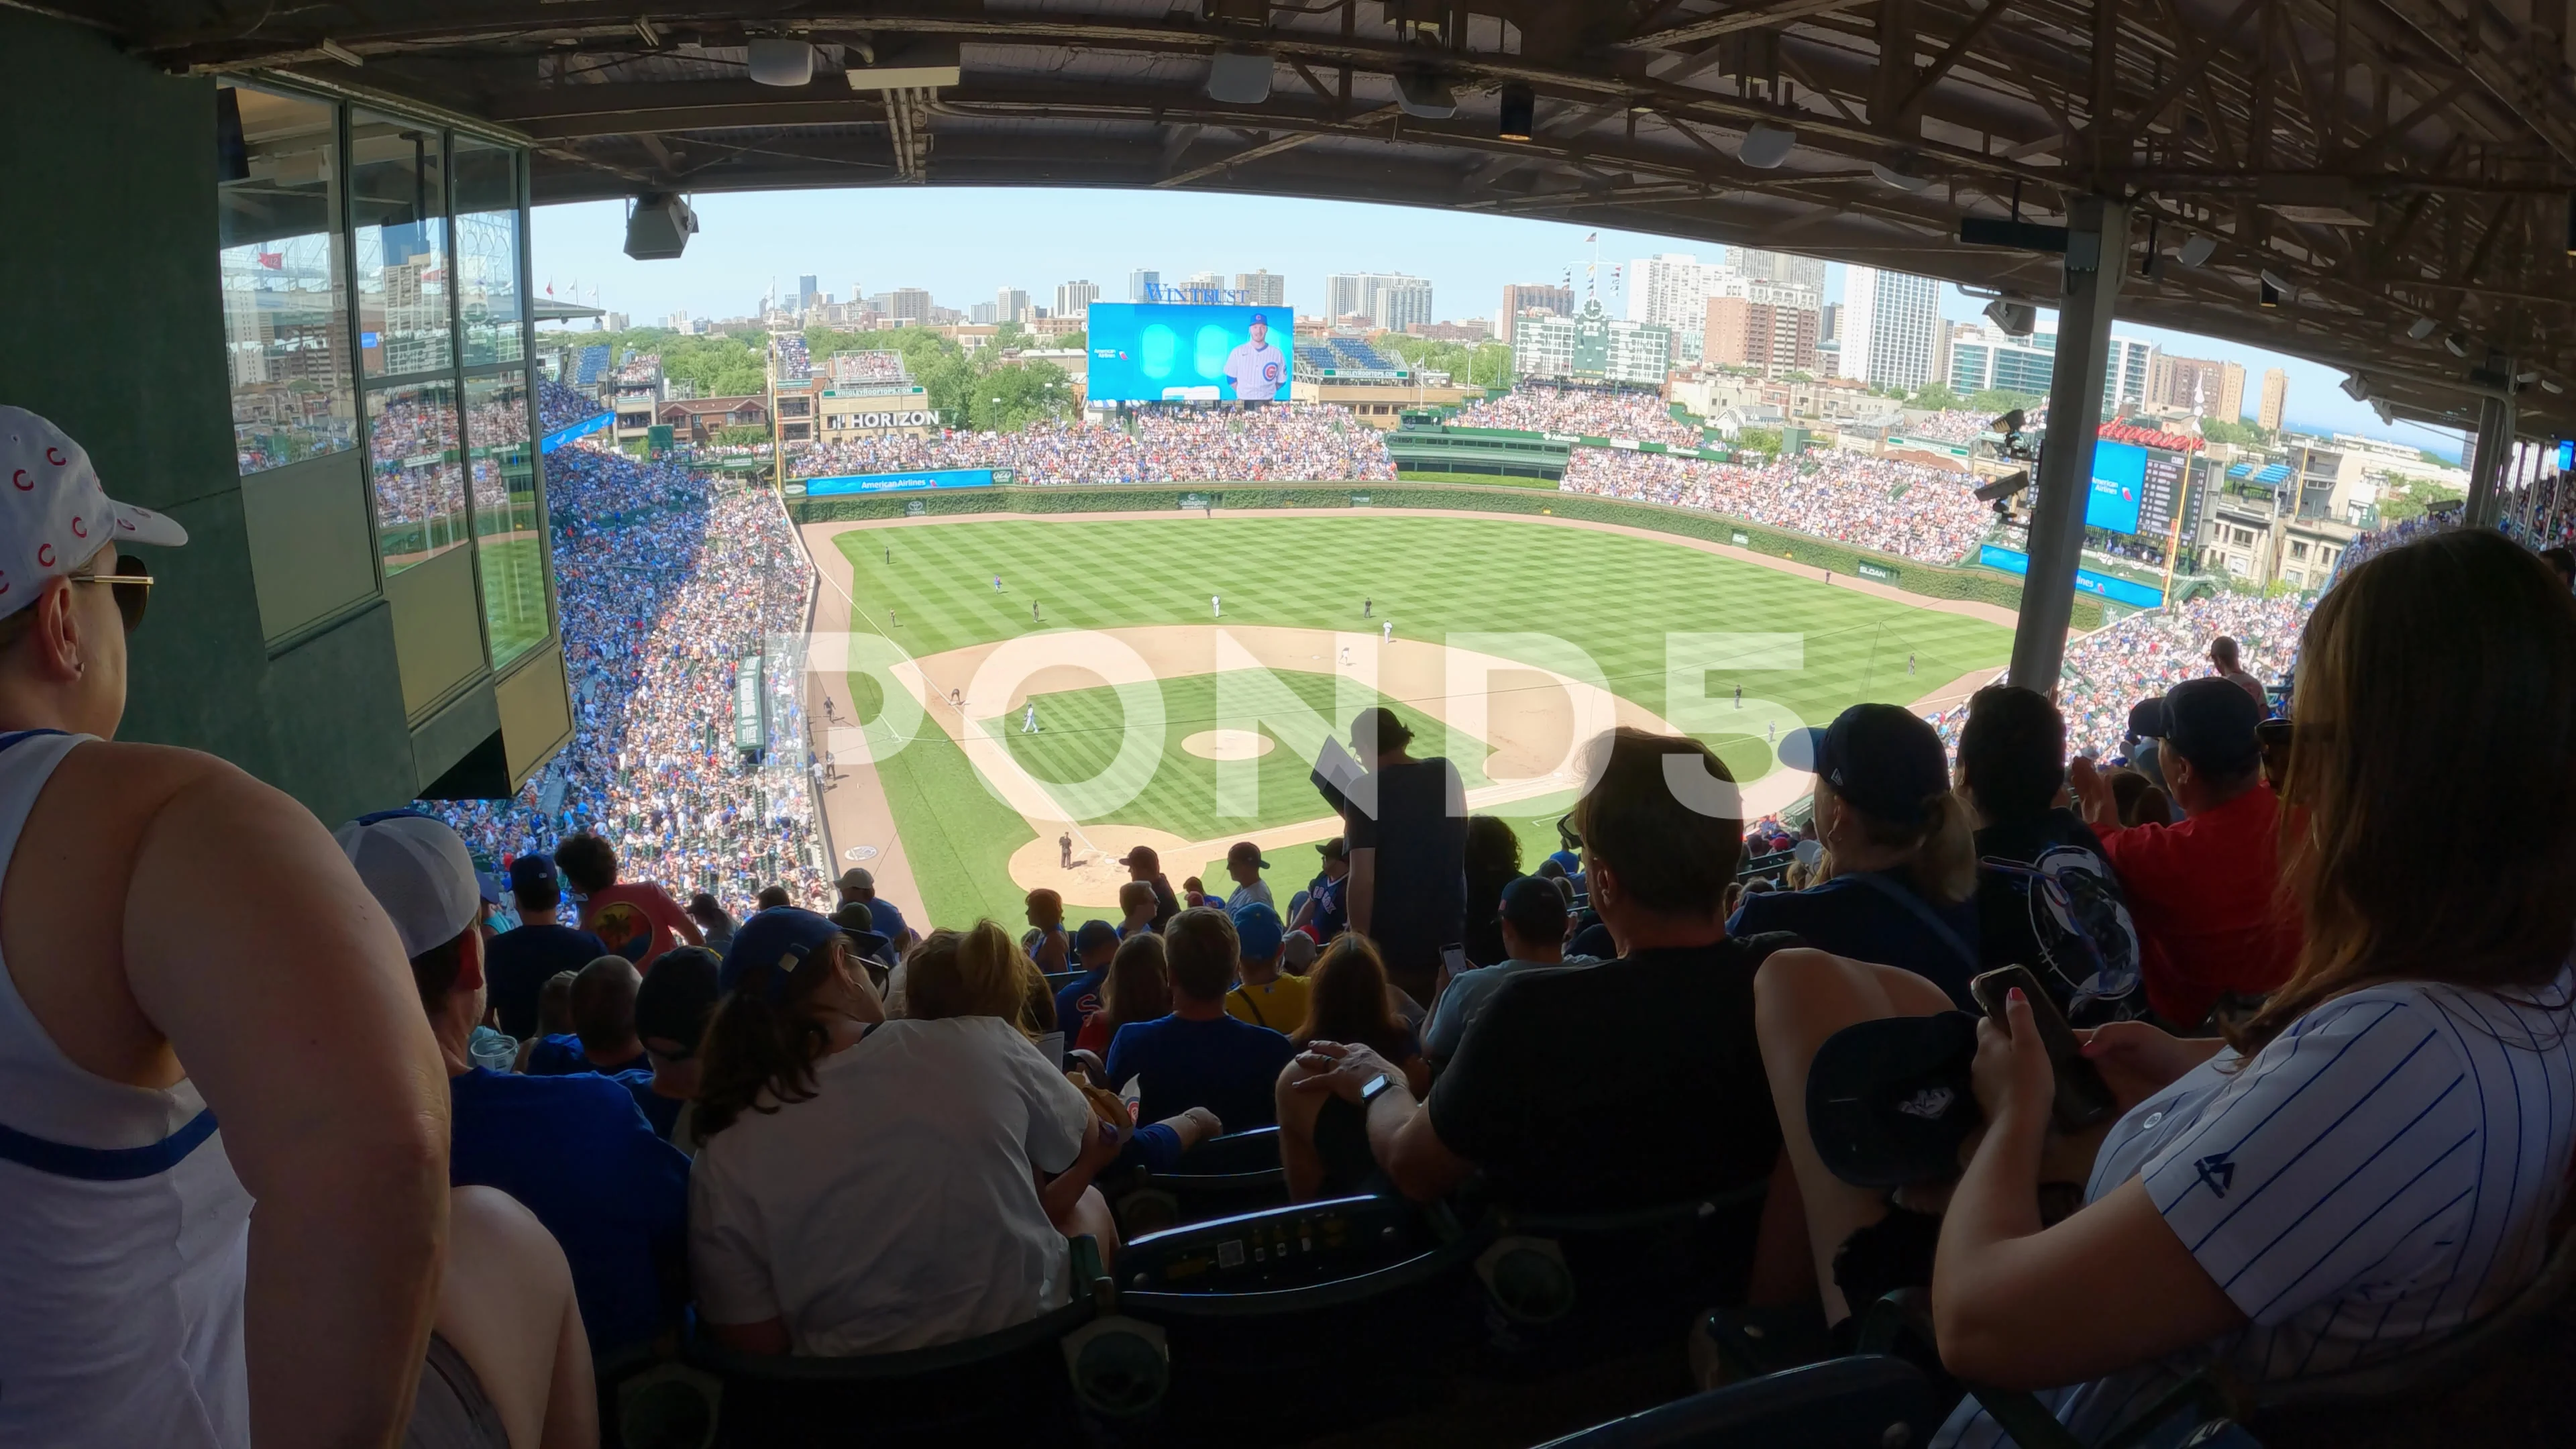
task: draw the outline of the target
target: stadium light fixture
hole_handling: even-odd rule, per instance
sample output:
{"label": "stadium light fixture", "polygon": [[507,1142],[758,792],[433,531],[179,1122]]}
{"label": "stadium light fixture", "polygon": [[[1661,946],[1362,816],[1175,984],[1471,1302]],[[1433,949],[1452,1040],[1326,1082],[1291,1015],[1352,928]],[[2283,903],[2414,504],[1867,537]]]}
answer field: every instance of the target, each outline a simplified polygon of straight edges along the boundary
{"label": "stadium light fixture", "polygon": [[2214,237],[2204,234],[2194,234],[2186,237],[2177,254],[2177,260],[2187,267],[2198,268],[2206,264],[2216,252],[2217,243]]}
{"label": "stadium light fixture", "polygon": [[1758,121],[1749,127],[1738,149],[1738,159],[1748,167],[1765,170],[1776,169],[1784,163],[1797,141],[1797,133],[1793,130]]}
{"label": "stadium light fixture", "polygon": [[2420,342],[2430,337],[2439,325],[2431,317],[2419,317],[2407,328],[2407,336],[2412,340]]}
{"label": "stadium light fixture", "polygon": [[2341,389],[2355,402],[2364,402],[2369,400],[2371,393],[2369,382],[2363,374],[2356,372],[2347,376],[2340,384]]}
{"label": "stadium light fixture", "polygon": [[2457,332],[2445,334],[2443,341],[2444,348],[2456,358],[2465,359],[2468,355],[2467,341],[2463,335]]}
{"label": "stadium light fixture", "polygon": [[1989,303],[1983,314],[2008,336],[2027,337],[2035,330],[2036,310],[2034,305],[2005,298],[1997,298]]}
{"label": "stadium light fixture", "polygon": [[2565,390],[2564,385],[2554,378],[2544,377],[2540,379],[2539,386],[2546,392],[2552,395],[2562,395]]}
{"label": "stadium light fixture", "polygon": [[1456,101],[1451,88],[1433,72],[1420,69],[1405,69],[1396,75],[1399,109],[1404,114],[1418,119],[1443,120],[1452,118],[1456,112]]}
{"label": "stadium light fixture", "polygon": [[812,79],[815,55],[813,46],[804,40],[787,37],[752,37],[745,42],[749,79],[765,86],[790,88],[808,85]]}
{"label": "stadium light fixture", "polygon": [[1270,57],[1261,53],[1226,50],[1217,52],[1212,61],[1206,91],[1210,99],[1226,104],[1255,105],[1266,102],[1271,92],[1274,64]]}
{"label": "stadium light fixture", "polygon": [[2392,426],[2397,422],[2393,405],[2385,398],[2373,398],[2370,405],[2384,426]]}
{"label": "stadium light fixture", "polygon": [[1934,184],[1932,178],[1915,176],[1898,171],[1880,163],[1872,162],[1869,169],[1878,181],[1891,188],[1902,192],[1913,193],[1921,192]]}
{"label": "stadium light fixture", "polygon": [[682,255],[689,238],[699,231],[699,222],[687,201],[675,195],[652,193],[638,197],[628,217],[624,250],[629,257],[640,261],[677,259]]}
{"label": "stadium light fixture", "polygon": [[2258,302],[2263,309],[2275,309],[2293,293],[2289,282],[2266,268],[2258,273]]}
{"label": "stadium light fixture", "polygon": [[2515,383],[2519,386],[2528,386],[2540,380],[2541,374],[2537,369],[2523,371],[2517,374],[2514,379]]}
{"label": "stadium light fixture", "polygon": [[326,36],[317,40],[317,47],[324,56],[341,64],[355,68],[364,66],[364,57]]}
{"label": "stadium light fixture", "polygon": [[1535,96],[1531,87],[1520,83],[1507,83],[1499,91],[1498,138],[1505,141],[1526,142],[1531,139],[1534,129]]}

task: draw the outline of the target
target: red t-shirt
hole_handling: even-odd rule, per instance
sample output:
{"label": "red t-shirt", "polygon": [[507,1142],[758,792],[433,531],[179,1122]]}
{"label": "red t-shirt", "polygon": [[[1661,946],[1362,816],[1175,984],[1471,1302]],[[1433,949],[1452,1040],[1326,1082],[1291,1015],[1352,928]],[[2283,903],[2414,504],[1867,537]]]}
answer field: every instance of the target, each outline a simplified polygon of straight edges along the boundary
{"label": "red t-shirt", "polygon": [[2158,1014],[2181,1029],[2197,1027],[2223,992],[2263,995],[2283,984],[2294,965],[2304,935],[2294,907],[2279,895],[2277,852],[2279,799],[2270,786],[2259,784],[2226,804],[2169,826],[2097,827],[2105,856],[2117,873],[2140,937],[2142,973],[2150,1002]]}
{"label": "red t-shirt", "polygon": [[583,907],[582,928],[598,936],[610,952],[628,957],[641,971],[677,943],[679,930],[692,925],[681,906],[657,883],[618,883],[588,895]]}

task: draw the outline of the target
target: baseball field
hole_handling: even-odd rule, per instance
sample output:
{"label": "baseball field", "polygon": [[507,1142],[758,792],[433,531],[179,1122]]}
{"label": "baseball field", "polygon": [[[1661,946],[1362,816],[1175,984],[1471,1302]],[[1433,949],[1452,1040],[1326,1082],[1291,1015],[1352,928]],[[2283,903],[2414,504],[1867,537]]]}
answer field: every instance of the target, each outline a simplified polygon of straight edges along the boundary
{"label": "baseball field", "polygon": [[1318,750],[1366,705],[1389,705],[1417,731],[1414,754],[1444,753],[1459,765],[1471,809],[1510,820],[1535,865],[1580,784],[1578,745],[1613,722],[1682,730],[1709,741],[1742,785],[1748,815],[1803,797],[1808,776],[1778,766],[1773,741],[1864,699],[1937,707],[1985,681],[2009,656],[2008,614],[1990,605],[1936,601],[1715,545],[1559,519],[1381,511],[1202,516],[1165,514],[807,524],[804,537],[823,578],[807,693],[818,756],[833,762],[824,800],[835,866],[868,864],[886,894],[946,925],[984,914],[1015,923],[1027,888],[1050,885],[1084,916],[1111,909],[1129,847],[1152,844],[1175,882],[1198,873],[1217,890],[1227,843],[1256,840],[1283,902],[1314,873],[1314,846],[1337,828],[1307,777]]}

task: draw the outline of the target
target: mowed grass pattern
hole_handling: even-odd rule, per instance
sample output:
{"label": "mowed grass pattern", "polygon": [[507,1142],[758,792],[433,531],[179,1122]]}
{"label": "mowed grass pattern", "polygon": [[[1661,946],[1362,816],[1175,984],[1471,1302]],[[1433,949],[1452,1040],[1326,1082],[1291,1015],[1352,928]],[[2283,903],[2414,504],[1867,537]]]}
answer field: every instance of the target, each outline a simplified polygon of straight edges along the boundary
{"label": "mowed grass pattern", "polygon": [[[1223,596],[1223,623],[1361,631],[1391,619],[1399,638],[1436,643],[1457,632],[1531,632],[1561,637],[1597,663],[1612,691],[1666,717],[1668,633],[1776,633],[1800,636],[1802,668],[1709,668],[1701,679],[1707,698],[1728,702],[1735,688],[1772,711],[1748,711],[1743,728],[1704,706],[1694,721],[1742,779],[1758,778],[1774,764],[1765,721],[1822,722],[1862,699],[1906,703],[1974,669],[1998,666],[2009,657],[2010,631],[1998,625],[1882,599],[1671,543],[1516,519],[1379,517],[1357,510],[1350,517],[1199,517],[1105,521],[984,520],[842,533],[837,541],[853,565],[856,631],[882,630],[915,657],[1052,629],[1211,623],[1210,595]],[[1016,921],[1021,892],[1008,881],[1007,857],[1031,836],[1017,817],[990,798],[954,744],[932,731],[880,767],[897,823],[934,920],[964,923],[980,913]],[[1536,810],[1512,812],[1531,846],[1541,844]],[[1182,823],[1137,821],[1203,839]],[[1041,699],[1041,722],[1052,720],[1057,696]],[[1178,755],[1176,727],[1165,752]]]}

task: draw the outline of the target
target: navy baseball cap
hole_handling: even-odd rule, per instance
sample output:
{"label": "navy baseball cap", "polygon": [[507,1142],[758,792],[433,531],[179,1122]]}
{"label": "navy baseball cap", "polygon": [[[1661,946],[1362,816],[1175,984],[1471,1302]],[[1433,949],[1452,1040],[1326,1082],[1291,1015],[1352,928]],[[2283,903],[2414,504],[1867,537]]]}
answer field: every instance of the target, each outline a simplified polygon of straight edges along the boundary
{"label": "navy baseball cap", "polygon": [[678,1051],[659,1053],[673,1060],[685,1060],[694,1055],[720,997],[721,962],[708,948],[682,945],[658,956],[636,991],[634,1022],[636,1037],[646,1043],[659,1041],[682,1048]]}
{"label": "navy baseball cap", "polygon": [[1983,1118],[1971,1081],[1979,1018],[1967,1012],[1949,1011],[1929,1016],[1904,1016],[1863,1021],[1833,1034],[1818,1050],[1811,1064],[1806,1096],[1809,1128],[1821,1161],[1838,1179],[1860,1187],[1887,1188],[1950,1178],[1959,1173],[1958,1149]]}
{"label": "navy baseball cap", "polygon": [[1818,775],[1842,798],[1866,813],[1897,826],[1913,826],[1924,818],[1926,800],[1949,791],[1948,758],[1934,727],[1901,706],[1865,702],[1846,709],[1829,727],[1794,730],[1783,737],[1777,751],[1782,764]]}
{"label": "navy baseball cap", "polygon": [[540,852],[530,852],[514,857],[508,869],[509,886],[514,893],[538,884],[560,889],[556,866],[550,855]]}
{"label": "navy baseball cap", "polygon": [[823,950],[835,938],[844,935],[843,928],[822,915],[801,908],[783,907],[761,911],[741,924],[725,954],[719,983],[728,994],[738,989],[747,974],[762,967],[772,968],[766,994],[773,1003],[782,1000],[789,980],[805,961]]}
{"label": "navy baseball cap", "polygon": [[1280,949],[1284,932],[1281,920],[1275,910],[1267,905],[1254,900],[1236,909],[1230,914],[1239,940],[1239,952],[1243,958],[1256,961],[1266,960],[1276,956]]}
{"label": "navy baseball cap", "polygon": [[1119,942],[1116,926],[1099,918],[1085,921],[1075,938],[1075,950],[1079,953],[1105,947],[1114,948]]}
{"label": "navy baseball cap", "polygon": [[2212,676],[2177,684],[2163,696],[2142,701],[2131,710],[2128,725],[2130,735],[2164,741],[2197,769],[2223,776],[2238,775],[2258,764],[2262,753],[2255,733],[2263,718],[2262,710],[2243,687],[2228,679]]}
{"label": "navy baseball cap", "polygon": [[1541,940],[1555,940],[1562,938],[1568,913],[1566,900],[1553,880],[1534,876],[1522,876],[1506,884],[1499,899],[1499,918],[1526,938]]}

